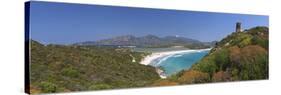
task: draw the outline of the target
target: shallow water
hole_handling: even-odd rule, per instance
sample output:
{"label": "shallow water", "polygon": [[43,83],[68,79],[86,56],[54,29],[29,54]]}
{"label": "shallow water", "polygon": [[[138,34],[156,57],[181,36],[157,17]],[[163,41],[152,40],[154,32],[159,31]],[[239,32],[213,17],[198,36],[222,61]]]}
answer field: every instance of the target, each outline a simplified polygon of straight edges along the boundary
{"label": "shallow water", "polygon": [[153,60],[149,65],[163,69],[165,74],[168,76],[175,74],[183,70],[189,69],[192,65],[201,59],[207,54],[208,54],[209,50],[205,50],[203,51],[196,51],[180,53],[166,56]]}

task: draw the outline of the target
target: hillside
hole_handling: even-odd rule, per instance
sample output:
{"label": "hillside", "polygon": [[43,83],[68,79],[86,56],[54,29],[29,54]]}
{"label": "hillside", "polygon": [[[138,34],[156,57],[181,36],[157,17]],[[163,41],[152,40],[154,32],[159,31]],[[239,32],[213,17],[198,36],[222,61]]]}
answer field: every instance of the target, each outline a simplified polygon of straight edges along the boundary
{"label": "hillside", "polygon": [[[30,68],[31,93],[44,93],[76,91],[94,90],[107,89],[113,89],[135,87],[141,87],[149,85],[156,80],[160,78],[153,67],[141,65],[139,62],[142,57],[146,55],[145,53],[131,52],[130,50],[121,48],[117,49],[113,48],[84,47],[80,46],[74,46],[52,45],[44,45],[32,40],[31,43],[31,59]],[[134,56],[135,62],[132,61]]]}
{"label": "hillside", "polygon": [[171,36],[162,37],[158,37],[154,35],[148,35],[140,37],[136,37],[131,35],[126,35],[124,36],[120,36],[112,38],[105,39],[96,41],[89,41],[77,43],[73,44],[76,45],[80,45],[85,46],[85,45],[89,46],[93,45],[100,46],[128,46],[147,47],[163,47],[180,46],[184,46],[188,48],[206,48],[211,46],[212,44],[209,42],[204,43],[197,40],[187,38],[183,37]]}
{"label": "hillside", "polygon": [[242,80],[251,80],[268,79],[269,75],[268,58],[268,31],[269,31],[267,27],[255,27],[248,30],[244,30],[243,32],[235,32],[218,42],[214,48],[202,59],[198,62],[193,65],[191,69],[181,72],[176,75],[172,76],[167,79],[161,80],[156,81],[153,85],[155,86],[168,85],[185,84],[215,82],[237,81]]}

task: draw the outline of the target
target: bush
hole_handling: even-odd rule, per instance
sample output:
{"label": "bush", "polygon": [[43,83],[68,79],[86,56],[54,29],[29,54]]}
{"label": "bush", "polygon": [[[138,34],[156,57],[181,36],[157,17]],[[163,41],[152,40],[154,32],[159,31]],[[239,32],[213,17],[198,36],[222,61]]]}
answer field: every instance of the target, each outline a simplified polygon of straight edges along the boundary
{"label": "bush", "polygon": [[210,81],[210,77],[209,77],[208,73],[204,73],[199,71],[191,70],[187,70],[189,71],[184,72],[182,76],[180,78],[179,76],[178,82],[182,84],[186,84],[199,83],[205,83]]}
{"label": "bush", "polygon": [[268,39],[263,39],[257,36],[254,36],[252,40],[253,44],[256,45],[262,46],[263,48],[268,49],[268,41],[269,43]]}
{"label": "bush", "polygon": [[216,52],[215,51],[214,57],[215,55],[215,63],[220,70],[226,70],[226,68],[230,66],[229,62],[230,64],[229,59],[229,53],[227,49],[222,49],[220,50]]}
{"label": "bush", "polygon": [[230,75],[228,72],[220,71],[216,73],[215,73],[212,78],[212,81],[216,82],[229,81],[231,76]]}
{"label": "bush", "polygon": [[241,58],[241,51],[239,47],[237,46],[232,46],[234,47],[230,47],[229,50],[229,57],[230,61],[232,64],[233,65],[237,65],[238,66],[240,62]]}
{"label": "bush", "polygon": [[78,71],[72,68],[65,68],[62,70],[62,74],[65,76],[72,77],[78,77],[79,73]]}
{"label": "bush", "polygon": [[210,76],[217,71],[218,71],[219,68],[217,66],[214,60],[214,56],[215,58],[214,54],[212,54],[204,58],[195,64],[193,65],[191,69],[193,70],[200,71],[206,73],[208,73]]}
{"label": "bush", "polygon": [[46,93],[53,92],[51,93],[56,92],[57,92],[57,85],[53,83],[49,82],[41,82],[39,85],[40,89],[41,87],[42,92]]}
{"label": "bush", "polygon": [[268,55],[266,50],[260,46],[255,45],[251,45],[251,46],[244,47],[241,51],[243,59],[241,61],[242,66],[240,74],[241,74],[241,79],[245,80],[260,79],[267,79],[268,77]]}
{"label": "bush", "polygon": [[96,84],[92,85],[88,88],[91,90],[97,90],[105,89],[109,89],[113,88],[109,85],[107,84]]}
{"label": "bush", "polygon": [[248,36],[244,38],[243,39],[238,45],[240,48],[243,47],[248,46],[246,45],[251,45],[252,43],[251,39],[252,41],[252,36]]}
{"label": "bush", "polygon": [[231,72],[231,80],[236,81],[234,80],[239,80],[239,70],[237,68],[233,68]]}

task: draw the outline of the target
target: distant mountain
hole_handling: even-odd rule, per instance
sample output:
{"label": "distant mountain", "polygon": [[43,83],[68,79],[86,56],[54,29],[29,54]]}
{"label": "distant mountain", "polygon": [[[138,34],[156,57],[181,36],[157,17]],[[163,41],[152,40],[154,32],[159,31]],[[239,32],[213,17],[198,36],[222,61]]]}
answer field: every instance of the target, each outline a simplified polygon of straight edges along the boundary
{"label": "distant mountain", "polygon": [[136,37],[131,35],[126,35],[124,36],[120,36],[112,38],[95,41],[89,41],[77,43],[73,44],[76,45],[89,45],[108,46],[128,46],[147,47],[163,47],[180,46],[184,46],[190,48],[204,48],[212,46],[210,45],[212,44],[207,44],[203,42],[201,42],[197,40],[187,38],[183,37],[172,36],[160,37],[153,35],[148,35],[140,37]]}

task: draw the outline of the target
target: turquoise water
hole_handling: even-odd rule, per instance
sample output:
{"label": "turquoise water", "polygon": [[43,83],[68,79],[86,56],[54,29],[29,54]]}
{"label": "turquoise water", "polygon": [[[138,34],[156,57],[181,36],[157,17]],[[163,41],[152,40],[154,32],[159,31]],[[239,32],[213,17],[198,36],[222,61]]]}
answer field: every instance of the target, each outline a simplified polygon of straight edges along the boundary
{"label": "turquoise water", "polygon": [[161,68],[167,76],[169,76],[173,74],[175,74],[183,70],[189,69],[192,65],[201,59],[207,54],[208,54],[209,50],[206,50],[202,51],[195,51],[182,53],[170,55],[159,58],[155,60],[151,63],[149,64],[155,67]]}

